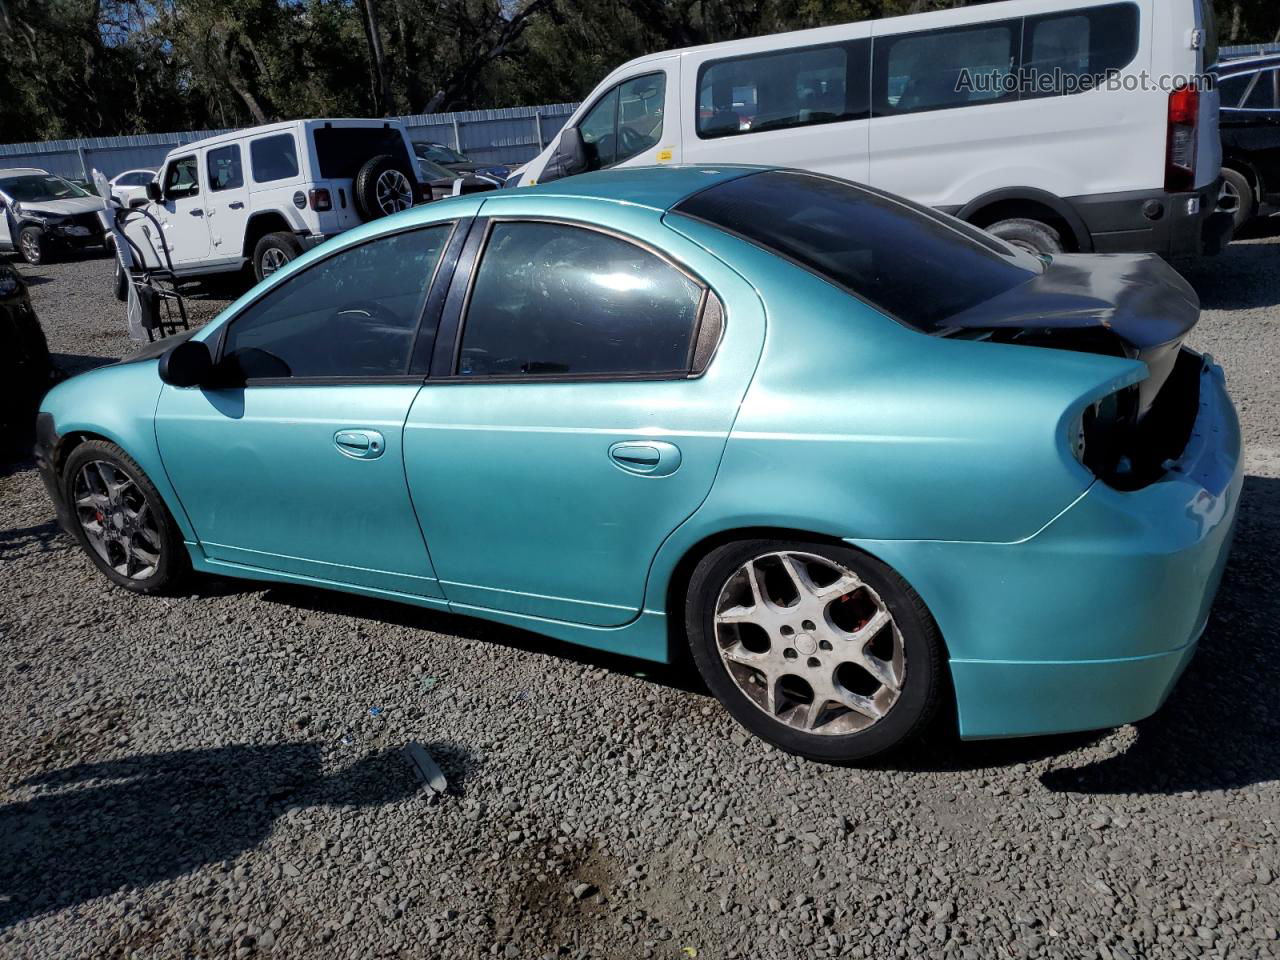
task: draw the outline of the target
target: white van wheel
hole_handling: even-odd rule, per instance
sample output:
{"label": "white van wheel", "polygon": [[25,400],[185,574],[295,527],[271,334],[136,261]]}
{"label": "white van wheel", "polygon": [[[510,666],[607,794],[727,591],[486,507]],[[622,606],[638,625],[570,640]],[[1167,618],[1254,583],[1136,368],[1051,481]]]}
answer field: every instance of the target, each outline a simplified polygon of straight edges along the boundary
{"label": "white van wheel", "polygon": [[1052,255],[1065,252],[1065,245],[1059,232],[1043,222],[1031,219],[1015,218],[1000,221],[987,227],[988,232],[1010,244],[1025,250],[1035,255],[1047,254]]}

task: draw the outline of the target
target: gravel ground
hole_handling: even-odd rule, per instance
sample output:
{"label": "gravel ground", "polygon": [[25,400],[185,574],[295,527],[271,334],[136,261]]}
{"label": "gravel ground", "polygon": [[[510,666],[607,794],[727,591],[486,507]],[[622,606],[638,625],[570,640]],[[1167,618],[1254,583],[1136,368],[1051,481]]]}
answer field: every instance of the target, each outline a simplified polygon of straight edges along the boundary
{"label": "gravel ground", "polygon": [[[1247,434],[1249,473],[1235,551],[1203,647],[1168,704],[1150,721],[1095,735],[959,744],[943,730],[875,769],[843,769],[795,760],[745,736],[687,672],[597,656],[517,631],[339,594],[203,578],[183,598],[143,599],[111,587],[58,531],[35,471],[25,463],[0,476],[0,957],[580,957],[888,957],[1007,958],[1280,957],[1280,705],[1280,601],[1274,587],[1280,504],[1280,229],[1188,270],[1207,307],[1193,342],[1225,363]],[[73,373],[128,353],[121,308],[110,296],[110,262],[99,260],[24,270],[58,362]],[[451,781],[445,796],[421,793],[398,749],[411,739],[427,744]],[[193,306],[203,320],[223,303],[212,295]]]}

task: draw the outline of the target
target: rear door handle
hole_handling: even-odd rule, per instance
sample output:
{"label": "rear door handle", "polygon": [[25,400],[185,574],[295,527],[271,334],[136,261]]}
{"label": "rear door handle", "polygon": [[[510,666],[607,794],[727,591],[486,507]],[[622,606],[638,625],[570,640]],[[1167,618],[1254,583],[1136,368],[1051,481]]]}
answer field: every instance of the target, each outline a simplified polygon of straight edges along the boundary
{"label": "rear door handle", "polygon": [[198,208],[194,208],[189,211],[190,215],[195,216],[203,216],[204,212],[203,209]]}
{"label": "rear door handle", "polygon": [[609,456],[614,465],[627,472],[638,475],[659,477],[671,475],[679,468],[682,458],[679,448],[673,444],[663,441],[644,440],[642,441],[621,441],[613,444],[609,449]]}
{"label": "rear door handle", "polygon": [[244,203],[240,201],[235,201],[228,204],[228,208],[238,210],[244,208]]}
{"label": "rear door handle", "polygon": [[335,446],[343,454],[354,459],[376,459],[384,453],[386,444],[383,435],[377,431],[365,429],[349,429],[336,432],[333,438]]}

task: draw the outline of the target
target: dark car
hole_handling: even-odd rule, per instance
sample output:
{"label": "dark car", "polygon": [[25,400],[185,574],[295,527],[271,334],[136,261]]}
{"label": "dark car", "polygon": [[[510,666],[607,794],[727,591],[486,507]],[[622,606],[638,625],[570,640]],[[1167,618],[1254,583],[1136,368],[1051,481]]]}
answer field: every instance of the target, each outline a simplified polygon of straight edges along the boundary
{"label": "dark car", "polygon": [[0,262],[0,463],[29,453],[34,437],[35,415],[42,397],[54,381],[55,374],[42,330],[29,298],[26,286],[19,272],[8,263]]}
{"label": "dark car", "polygon": [[475,161],[458,151],[439,142],[414,141],[413,146],[418,157],[440,165],[458,173],[479,174],[492,177],[503,183],[509,176],[512,170],[508,165],[497,163],[486,163]]}
{"label": "dark car", "polygon": [[1220,125],[1224,156],[1224,178],[1227,191],[1238,196],[1240,201],[1236,219],[1237,230],[1266,207],[1280,203],[1280,55],[1220,63],[1212,70],[1218,81],[1222,105]]}
{"label": "dark car", "polygon": [[484,174],[455,171],[420,156],[417,157],[419,168],[419,180],[429,188],[432,200],[439,200],[451,196],[483,192],[500,188],[504,184],[496,177]]}

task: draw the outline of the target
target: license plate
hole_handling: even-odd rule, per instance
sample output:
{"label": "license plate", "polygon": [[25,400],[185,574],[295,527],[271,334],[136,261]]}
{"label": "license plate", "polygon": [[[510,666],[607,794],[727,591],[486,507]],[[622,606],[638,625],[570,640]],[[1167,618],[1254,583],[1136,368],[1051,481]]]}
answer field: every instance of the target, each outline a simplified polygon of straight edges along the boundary
{"label": "license plate", "polygon": [[90,232],[89,229],[83,226],[75,225],[64,228],[64,232],[68,235],[73,236],[88,236]]}

